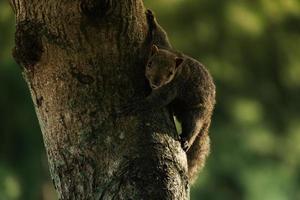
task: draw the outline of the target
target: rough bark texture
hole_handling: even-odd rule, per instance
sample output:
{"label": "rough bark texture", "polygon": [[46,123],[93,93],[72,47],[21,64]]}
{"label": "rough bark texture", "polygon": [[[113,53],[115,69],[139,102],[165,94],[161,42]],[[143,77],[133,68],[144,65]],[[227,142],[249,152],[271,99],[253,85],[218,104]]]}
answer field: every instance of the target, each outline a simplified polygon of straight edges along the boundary
{"label": "rough bark texture", "polygon": [[16,47],[14,51],[15,58],[23,67],[23,73],[30,89],[43,135],[48,156],[51,175],[57,192],[60,199],[123,199],[128,200],[147,199],[165,199],[184,200],[189,198],[189,188],[186,173],[187,167],[186,156],[177,140],[177,134],[173,123],[166,109],[156,110],[133,117],[116,118],[113,114],[115,109],[135,99],[146,95],[144,72],[146,41],[148,28],[142,0],[74,0],[70,1],[42,0],[10,0],[16,15]]}

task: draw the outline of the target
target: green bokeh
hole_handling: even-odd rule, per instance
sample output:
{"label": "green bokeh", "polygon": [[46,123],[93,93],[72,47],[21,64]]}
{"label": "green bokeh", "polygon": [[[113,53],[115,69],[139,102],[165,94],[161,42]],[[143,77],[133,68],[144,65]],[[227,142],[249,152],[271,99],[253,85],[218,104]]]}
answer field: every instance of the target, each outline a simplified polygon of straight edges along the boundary
{"label": "green bokeh", "polygon": [[[300,199],[300,91],[300,0],[258,0],[254,1],[240,0],[163,0],[155,1],[145,0],[146,5],[155,11],[159,22],[166,29],[175,48],[198,59],[206,65],[215,79],[217,90],[217,104],[211,129],[212,151],[206,167],[191,191],[192,200],[204,199],[209,200],[245,200],[296,200]],[[7,1],[0,0],[0,163],[0,200],[16,200],[55,199],[55,194],[51,186],[41,134],[27,87],[22,78],[21,71],[10,55],[14,40],[14,20],[12,12]]]}

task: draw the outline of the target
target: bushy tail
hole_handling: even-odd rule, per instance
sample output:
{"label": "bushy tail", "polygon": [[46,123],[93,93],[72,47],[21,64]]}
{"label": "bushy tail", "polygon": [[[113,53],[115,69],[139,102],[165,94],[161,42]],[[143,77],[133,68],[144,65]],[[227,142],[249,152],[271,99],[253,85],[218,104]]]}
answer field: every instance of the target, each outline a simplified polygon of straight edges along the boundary
{"label": "bushy tail", "polygon": [[161,48],[168,49],[172,49],[172,46],[168,38],[168,36],[166,32],[158,23],[155,17],[153,12],[149,9],[148,8],[146,12],[147,20],[150,32],[150,37],[152,41],[152,44],[159,46]]}
{"label": "bushy tail", "polygon": [[210,139],[208,134],[208,130],[210,125],[210,123],[206,123],[201,130],[201,131],[190,148],[187,153],[188,167],[188,177],[191,184],[195,181],[200,170],[204,167],[206,159],[210,152]]}

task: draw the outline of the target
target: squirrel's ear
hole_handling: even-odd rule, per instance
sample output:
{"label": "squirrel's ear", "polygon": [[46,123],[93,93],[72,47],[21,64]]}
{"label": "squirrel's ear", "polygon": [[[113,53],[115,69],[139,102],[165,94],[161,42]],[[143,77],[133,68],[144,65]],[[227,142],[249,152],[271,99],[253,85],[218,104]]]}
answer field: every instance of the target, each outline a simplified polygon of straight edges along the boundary
{"label": "squirrel's ear", "polygon": [[159,50],[157,46],[156,45],[152,45],[151,52],[151,56],[152,56],[157,53],[158,53]]}
{"label": "squirrel's ear", "polygon": [[184,60],[183,58],[177,57],[175,58],[176,64],[176,68],[180,66]]}

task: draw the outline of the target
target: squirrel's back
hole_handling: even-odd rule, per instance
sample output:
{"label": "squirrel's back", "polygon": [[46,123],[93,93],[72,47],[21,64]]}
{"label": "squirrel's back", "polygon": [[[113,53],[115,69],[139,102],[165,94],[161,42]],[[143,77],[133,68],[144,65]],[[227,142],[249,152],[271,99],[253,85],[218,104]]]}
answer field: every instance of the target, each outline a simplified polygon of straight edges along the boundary
{"label": "squirrel's back", "polygon": [[193,108],[201,106],[212,111],[215,103],[215,86],[212,78],[210,74],[203,64],[192,58],[188,56],[181,54],[177,54],[183,56],[183,62],[180,66],[176,73],[177,79],[179,79],[180,84],[178,97],[182,101],[186,103],[186,108]]}

